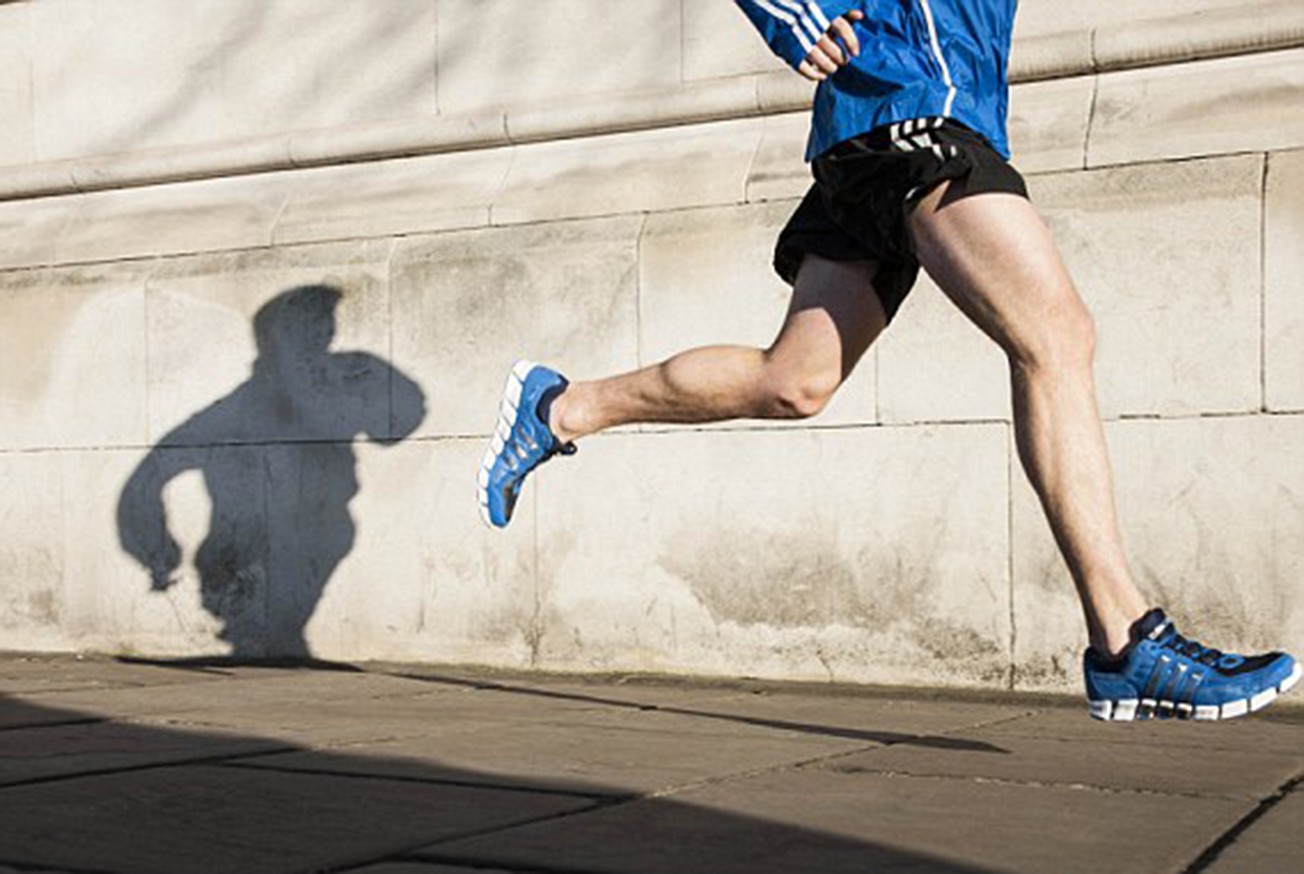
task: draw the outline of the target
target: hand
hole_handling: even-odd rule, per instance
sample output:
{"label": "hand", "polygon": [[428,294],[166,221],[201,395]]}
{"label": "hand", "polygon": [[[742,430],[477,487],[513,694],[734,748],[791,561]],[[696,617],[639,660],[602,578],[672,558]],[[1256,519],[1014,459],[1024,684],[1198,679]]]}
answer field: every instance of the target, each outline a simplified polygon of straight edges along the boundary
{"label": "hand", "polygon": [[168,535],[158,554],[149,563],[151,579],[151,591],[158,592],[166,592],[179,582],[173,574],[180,565],[181,553],[180,547],[173,538]]}
{"label": "hand", "polygon": [[860,45],[851,23],[864,18],[864,13],[858,10],[853,10],[832,20],[829,28],[807,55],[798,67],[798,72],[808,79],[818,82],[835,73],[850,61],[850,56],[859,56]]}

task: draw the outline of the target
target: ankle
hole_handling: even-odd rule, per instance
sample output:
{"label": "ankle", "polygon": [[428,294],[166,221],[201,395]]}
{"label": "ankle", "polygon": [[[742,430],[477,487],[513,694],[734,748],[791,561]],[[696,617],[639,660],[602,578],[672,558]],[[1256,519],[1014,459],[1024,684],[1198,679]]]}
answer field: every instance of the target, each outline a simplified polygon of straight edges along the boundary
{"label": "ankle", "polygon": [[1089,641],[1091,646],[1098,654],[1110,660],[1122,656],[1135,641],[1135,627],[1148,610],[1143,607],[1138,610],[1121,610],[1113,611],[1108,618],[1100,618],[1091,624],[1089,631]]}
{"label": "ankle", "polygon": [[585,433],[579,425],[580,418],[575,401],[577,396],[574,384],[568,386],[552,400],[549,406],[547,426],[559,444],[569,443],[580,437]]}

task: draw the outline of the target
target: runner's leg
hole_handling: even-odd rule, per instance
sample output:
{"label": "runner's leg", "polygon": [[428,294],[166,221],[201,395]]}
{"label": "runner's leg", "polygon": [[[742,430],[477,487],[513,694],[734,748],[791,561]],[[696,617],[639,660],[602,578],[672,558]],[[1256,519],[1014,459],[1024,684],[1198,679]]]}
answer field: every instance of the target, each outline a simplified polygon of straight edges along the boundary
{"label": "runner's leg", "polygon": [[789,311],[774,343],[767,349],[733,346],[701,347],[680,353],[661,363],[607,379],[573,383],[552,405],[550,419],[553,432],[562,443],[616,426],[634,423],[700,423],[742,418],[802,418],[819,413],[887,323],[884,310],[872,286],[876,266],[871,261],[836,262],[809,253],[798,272]]}
{"label": "runner's leg", "polygon": [[1149,606],[1133,583],[1117,525],[1111,470],[1096,403],[1093,373],[1095,335],[1092,319],[1070,280],[1046,225],[1026,198],[995,192],[961,198],[963,180],[941,185],[924,198],[910,216],[909,227],[920,262],[948,296],[1007,353],[1011,372],[1016,439],[1021,460],[1040,500],[1078,589],[1092,645],[1102,652],[1117,653],[1127,645],[1131,626]]}

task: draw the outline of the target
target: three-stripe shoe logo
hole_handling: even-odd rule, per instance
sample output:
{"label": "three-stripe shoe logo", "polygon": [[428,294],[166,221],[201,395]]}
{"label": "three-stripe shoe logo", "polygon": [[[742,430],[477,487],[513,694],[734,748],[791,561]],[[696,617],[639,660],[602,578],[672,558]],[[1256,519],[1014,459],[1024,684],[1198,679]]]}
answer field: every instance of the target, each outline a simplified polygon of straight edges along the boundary
{"label": "three-stripe shoe logo", "polygon": [[1175,716],[1188,720],[1196,715],[1194,702],[1195,694],[1206,676],[1204,672],[1193,669],[1185,663],[1177,661],[1165,654],[1161,654],[1156,660],[1137,705],[1135,719],[1146,719],[1156,716],[1163,718]]}

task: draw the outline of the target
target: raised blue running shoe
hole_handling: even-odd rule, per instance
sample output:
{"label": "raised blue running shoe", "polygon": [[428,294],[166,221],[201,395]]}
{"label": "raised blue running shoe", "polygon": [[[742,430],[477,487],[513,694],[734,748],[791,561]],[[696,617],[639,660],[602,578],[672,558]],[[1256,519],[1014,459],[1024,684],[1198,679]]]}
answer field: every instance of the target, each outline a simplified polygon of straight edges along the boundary
{"label": "raised blue running shoe", "polygon": [[490,526],[504,528],[510,520],[523,482],[526,476],[541,464],[558,454],[569,455],[577,451],[573,443],[560,444],[548,427],[548,408],[554,398],[565,390],[568,382],[562,375],[544,366],[522,360],[515,363],[507,380],[496,428],[477,475],[478,499],[482,518]]}
{"label": "raised blue running shoe", "polygon": [[1237,717],[1260,709],[1300,681],[1301,667],[1292,656],[1279,652],[1250,656],[1222,652],[1181,636],[1162,610],[1152,608],[1134,627],[1134,642],[1117,659],[1107,659],[1090,647],[1084,654],[1084,674],[1092,718],[1121,721],[1166,718],[1213,720]]}

